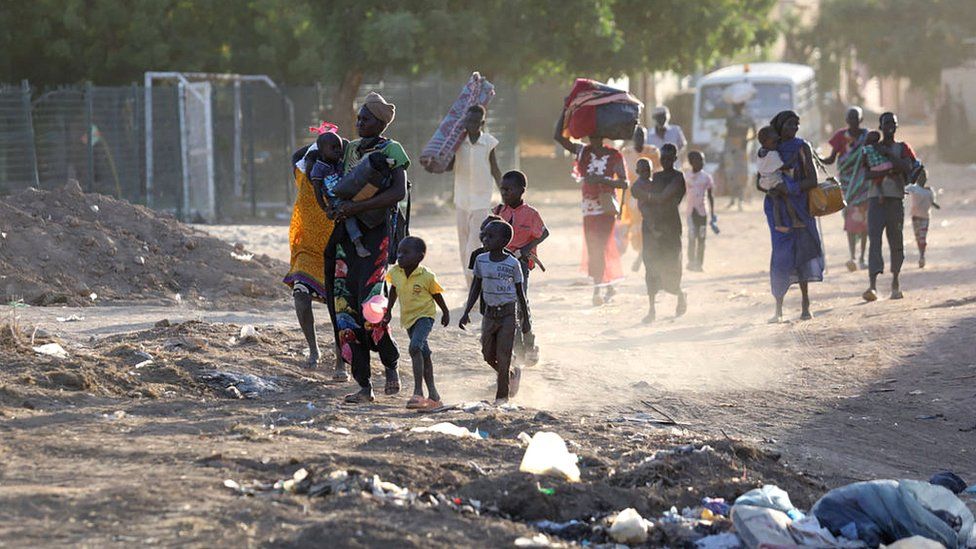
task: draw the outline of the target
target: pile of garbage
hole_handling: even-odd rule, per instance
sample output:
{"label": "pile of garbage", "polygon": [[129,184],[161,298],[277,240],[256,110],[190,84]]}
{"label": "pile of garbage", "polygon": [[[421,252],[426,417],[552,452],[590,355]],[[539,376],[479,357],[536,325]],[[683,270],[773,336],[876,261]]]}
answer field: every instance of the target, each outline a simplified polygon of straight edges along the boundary
{"label": "pile of garbage", "polygon": [[289,478],[278,480],[272,483],[252,482],[245,485],[231,479],[224,480],[224,486],[244,496],[256,496],[260,494],[283,494],[287,493],[319,497],[349,495],[362,495],[399,506],[441,507],[465,514],[479,515],[484,511],[498,513],[498,508],[482,508],[482,503],[478,500],[453,497],[431,491],[417,492],[383,480],[377,475],[351,469],[337,469],[319,478],[306,468],[300,468]]}
{"label": "pile of garbage", "polygon": [[[901,547],[945,547],[951,549],[976,547],[976,529],[972,513],[959,497],[976,497],[976,485],[969,488],[963,480],[951,472],[940,472],[927,482],[912,480],[878,480],[855,483],[828,491],[806,513],[794,506],[788,493],[771,483],[748,491],[729,502],[722,498],[703,497],[698,504],[678,510],[675,506],[655,517],[643,517],[635,507],[596,516],[583,516],[565,521],[520,519],[500,509],[489,497],[464,498],[442,493],[406,488],[361,470],[339,469],[320,475],[302,467],[289,477],[268,483],[254,482],[243,484],[230,479],[223,481],[226,487],[246,497],[267,494],[299,494],[314,497],[361,495],[400,507],[436,507],[474,516],[490,516],[522,522],[539,533],[515,540],[517,547],[559,546],[566,541],[589,545],[615,544],[723,549],[773,547],[821,547],[843,549],[884,546]],[[583,485],[577,455],[569,452],[566,442],[555,432],[537,432],[533,437],[523,432],[515,438],[526,447],[518,471],[539,476],[538,492],[555,496],[556,490],[542,486],[542,476],[554,477],[577,486]],[[488,441],[484,433],[444,422],[427,427],[413,428],[412,432]],[[716,452],[710,446],[687,445],[656,453],[652,461],[675,456]]]}
{"label": "pile of garbage", "polygon": [[255,255],[186,225],[165,214],[104,195],[83,192],[76,181],[54,190],[28,189],[0,199],[0,300],[31,305],[61,305],[82,306],[122,300],[149,300],[183,303],[206,307],[229,306],[258,299],[284,295],[280,281],[288,265],[264,255]]}

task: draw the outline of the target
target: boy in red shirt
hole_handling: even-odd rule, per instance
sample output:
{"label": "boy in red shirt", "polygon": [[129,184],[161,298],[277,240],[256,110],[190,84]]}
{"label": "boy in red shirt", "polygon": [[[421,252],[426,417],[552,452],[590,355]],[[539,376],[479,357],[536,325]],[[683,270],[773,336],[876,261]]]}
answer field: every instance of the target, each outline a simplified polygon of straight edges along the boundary
{"label": "boy in red shirt", "polygon": [[[523,195],[526,190],[527,182],[525,175],[521,171],[513,170],[504,174],[499,185],[499,189],[503,204],[497,206],[491,211],[513,227],[513,236],[507,248],[519,261],[523,275],[523,284],[527,300],[529,273],[537,264],[537,246],[549,237],[549,232],[539,212],[523,201]],[[530,331],[523,335],[521,330],[516,330],[515,353],[528,366],[536,364],[539,359],[539,353],[534,336]]]}

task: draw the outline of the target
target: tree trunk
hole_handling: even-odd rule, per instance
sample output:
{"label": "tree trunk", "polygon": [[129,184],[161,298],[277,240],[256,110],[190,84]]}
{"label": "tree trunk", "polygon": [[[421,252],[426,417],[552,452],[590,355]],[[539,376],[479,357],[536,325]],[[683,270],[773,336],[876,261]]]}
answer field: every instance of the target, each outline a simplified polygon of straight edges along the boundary
{"label": "tree trunk", "polygon": [[363,77],[362,71],[350,68],[346,71],[332,101],[332,108],[330,113],[331,121],[339,126],[341,136],[351,140],[358,137],[355,130],[355,122],[356,116],[354,105]]}

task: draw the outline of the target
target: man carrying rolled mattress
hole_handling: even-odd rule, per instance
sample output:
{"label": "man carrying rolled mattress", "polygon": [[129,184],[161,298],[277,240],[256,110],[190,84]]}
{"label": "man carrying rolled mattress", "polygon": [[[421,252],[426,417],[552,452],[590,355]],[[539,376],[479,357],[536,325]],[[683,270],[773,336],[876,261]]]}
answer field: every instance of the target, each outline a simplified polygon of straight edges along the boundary
{"label": "man carrying rolled mattress", "polygon": [[481,225],[489,213],[493,203],[493,193],[501,179],[501,171],[498,166],[495,154],[495,149],[499,142],[495,137],[485,131],[486,110],[483,106],[475,104],[468,109],[463,122],[466,134],[447,169],[454,172],[454,202],[456,210],[460,261],[469,287],[473,278],[472,271],[468,269],[468,263],[471,253],[482,245],[479,238]]}

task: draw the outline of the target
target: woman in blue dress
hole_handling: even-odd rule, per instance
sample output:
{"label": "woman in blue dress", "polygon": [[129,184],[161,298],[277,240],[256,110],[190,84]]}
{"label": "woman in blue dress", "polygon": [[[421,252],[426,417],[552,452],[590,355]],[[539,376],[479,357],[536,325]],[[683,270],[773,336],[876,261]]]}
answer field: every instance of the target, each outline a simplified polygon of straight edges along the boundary
{"label": "woman in blue dress", "polygon": [[789,288],[795,283],[799,285],[802,296],[801,320],[811,319],[808,283],[823,281],[824,255],[816,221],[809,212],[807,193],[817,186],[817,174],[813,161],[813,150],[808,142],[796,136],[800,122],[799,116],[793,110],[779,112],[769,123],[780,136],[780,143],[777,149],[787,169],[782,185],[786,186],[787,197],[805,227],[791,229],[785,233],[775,230],[772,197],[767,196],[763,204],[771,237],[772,248],[770,266],[770,277],[771,291],[776,301],[776,311],[770,322],[774,323],[782,321],[784,298]]}

